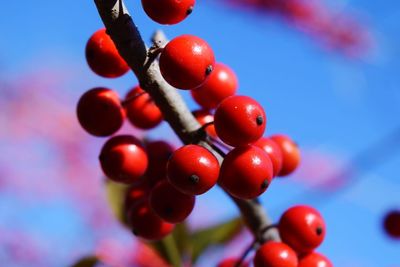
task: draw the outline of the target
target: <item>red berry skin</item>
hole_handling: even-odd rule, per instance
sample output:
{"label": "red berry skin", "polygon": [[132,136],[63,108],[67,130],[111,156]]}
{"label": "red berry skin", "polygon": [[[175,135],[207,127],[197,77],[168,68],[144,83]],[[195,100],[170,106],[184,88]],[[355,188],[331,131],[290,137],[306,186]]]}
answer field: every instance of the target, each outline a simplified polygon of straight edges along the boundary
{"label": "red berry skin", "polygon": [[160,182],[155,186],[151,192],[150,197],[150,205],[155,213],[162,219],[170,223],[179,223],[185,220],[189,216],[193,209],[195,204],[195,196],[187,195],[182,193],[176,189],[166,180]]}
{"label": "red berry skin", "polygon": [[143,89],[137,86],[128,92],[124,106],[125,107],[127,116],[132,125],[138,128],[143,129],[150,129],[155,127],[161,123],[163,119],[163,115],[159,108],[154,102],[149,94],[144,91]]}
{"label": "red berry skin", "polygon": [[128,184],[137,181],[145,172],[148,164],[148,160],[146,152],[139,140],[132,136],[126,135],[122,135],[120,136],[115,136],[108,140],[103,147],[99,156],[101,167],[106,176],[113,181]]}
{"label": "red berry skin", "polygon": [[184,194],[193,195],[199,195],[204,193],[213,187],[217,182],[220,168],[219,163],[215,156],[205,148],[197,145],[186,145],[175,151],[168,162],[167,167],[167,178],[173,186]]}
{"label": "red berry skin", "polygon": [[170,24],[168,25],[176,24],[184,20],[186,17],[192,13],[195,4],[195,0],[178,0],[180,1],[174,0],[142,0],[142,5],[144,10],[149,17],[156,22],[162,24]]}
{"label": "red berry skin", "polygon": [[248,145],[235,148],[228,153],[222,163],[219,181],[220,185],[229,193],[235,197],[242,199],[252,199],[257,197],[263,193],[268,187],[272,180],[273,174],[273,166],[268,154],[256,146]]}
{"label": "red berry skin", "polygon": [[264,110],[256,101],[249,97],[245,96],[231,96],[222,101],[216,110],[214,117],[214,123],[217,134],[222,141],[234,147],[249,144],[254,142],[261,138],[265,131],[267,120]]}
{"label": "red berry skin", "polygon": [[235,94],[237,90],[238,86],[238,80],[235,74],[232,69],[225,65],[221,63],[216,63],[213,71],[210,75],[206,82],[199,87],[191,90],[191,94],[193,98],[202,108],[207,109],[214,109],[226,98]]}
{"label": "red berry skin", "polygon": [[106,29],[103,28],[95,32],[90,38],[86,46],[85,55],[86,53],[86,59],[89,66],[92,70],[94,72],[100,76],[107,78],[114,78],[119,77],[125,74],[129,69],[129,67],[122,57],[120,55],[112,40],[106,32]]}
{"label": "red berry skin", "polygon": [[299,205],[290,208],[281,216],[279,223],[279,230],[282,241],[294,249],[297,253],[302,254],[309,253],[315,249],[323,242],[326,232],[326,228],[325,223],[320,213],[315,209],[309,206]]}
{"label": "red berry skin", "polygon": [[141,201],[135,204],[129,212],[128,221],[132,228],[133,233],[137,236],[149,240],[159,240],[165,237],[172,232],[174,228],[174,224],[169,223],[164,221],[156,215],[149,205],[149,199],[142,199]]}
{"label": "red berry skin", "polygon": [[149,197],[150,192],[152,188],[148,182],[148,181],[144,179],[140,179],[140,180],[134,183],[127,189],[124,201],[124,209],[123,207],[124,213],[123,212],[125,221],[129,220],[128,219],[128,213],[134,205],[143,199],[145,199]]}
{"label": "red berry skin", "polygon": [[[210,113],[210,111],[202,109],[203,110],[197,110],[192,112],[197,121],[203,126],[204,125],[207,123],[213,122],[214,120],[214,115]],[[205,129],[208,135],[213,136],[211,137],[217,138],[217,135],[215,129],[214,124],[209,124]]]}
{"label": "red berry skin", "polygon": [[296,170],[300,163],[301,158],[300,151],[296,143],[289,137],[285,135],[279,134],[281,135],[276,135],[269,137],[280,147],[283,156],[282,167],[278,175],[279,176],[286,176],[292,173]]}
{"label": "red berry skin", "polygon": [[386,215],[384,219],[384,225],[383,225],[386,232],[389,236],[396,239],[400,239],[400,210],[393,210]]}
{"label": "red berry skin", "polygon": [[254,267],[298,267],[298,259],[296,254],[290,247],[283,243],[279,242],[269,242],[261,246],[256,253],[254,260]]}
{"label": "red berry skin", "polygon": [[273,166],[273,177],[277,176],[280,171],[282,167],[283,157],[282,152],[280,148],[272,139],[264,137],[262,137],[257,141],[252,145],[254,145],[264,150],[269,156],[272,162]]}
{"label": "red berry skin", "polygon": [[204,83],[214,69],[215,61],[214,53],[209,45],[205,41],[198,37],[191,35],[181,35],[169,42],[165,47],[161,53],[159,63],[161,73],[164,79],[171,85],[179,89],[192,89],[197,87]]}
{"label": "red berry skin", "polygon": [[169,159],[174,151],[176,150],[174,146],[162,140],[152,141],[146,144],[146,148],[149,160],[149,164],[145,175],[150,184],[154,186],[160,181],[166,179],[167,175],[167,164]]}
{"label": "red berry skin", "polygon": [[306,255],[300,258],[298,267],[333,267],[333,265],[329,259],[320,253],[314,252],[311,253]]}
{"label": "red berry skin", "polygon": [[77,114],[78,120],[83,129],[84,129],[90,134],[97,136],[107,136],[111,135],[120,129],[125,118],[125,113],[122,107],[117,93],[107,88],[94,88],[82,95],[77,106]]}
{"label": "red berry skin", "polygon": [[[228,258],[223,260],[216,266],[219,267],[236,267],[236,265],[239,260],[239,258]],[[241,263],[240,267],[249,267],[249,264],[246,262],[242,262],[244,263]]]}

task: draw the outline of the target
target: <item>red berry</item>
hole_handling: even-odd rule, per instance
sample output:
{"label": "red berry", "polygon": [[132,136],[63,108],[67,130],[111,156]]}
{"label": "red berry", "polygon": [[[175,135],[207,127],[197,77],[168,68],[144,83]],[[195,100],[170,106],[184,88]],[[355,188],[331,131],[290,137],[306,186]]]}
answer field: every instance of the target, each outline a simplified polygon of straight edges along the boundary
{"label": "red berry", "polygon": [[299,264],[298,267],[333,267],[333,265],[329,259],[320,253],[314,252],[311,253],[306,255],[300,258]]}
{"label": "red berry", "polygon": [[[216,266],[219,267],[236,267],[239,260],[239,258],[228,258],[223,260]],[[246,262],[242,262],[239,267],[249,267],[249,264]]]}
{"label": "red berry", "polygon": [[278,175],[279,176],[285,176],[290,174],[296,170],[299,165],[301,157],[299,148],[298,147],[296,143],[289,137],[285,135],[276,135],[269,137],[280,147],[283,156],[282,167]]}
{"label": "red berry", "polygon": [[326,232],[325,222],[319,212],[315,209],[309,206],[300,205],[289,208],[282,216],[279,222],[279,230],[282,240],[300,254],[309,253],[315,249],[323,242]]}
{"label": "red berry", "polygon": [[89,133],[96,136],[108,136],[119,130],[123,123],[125,117],[125,113],[122,107],[117,93],[107,88],[94,88],[82,95],[77,106],[77,115],[80,125]]}
{"label": "red berry", "polygon": [[117,182],[126,183],[131,183],[138,180],[145,172],[148,164],[147,154],[139,140],[132,136],[126,135],[122,135],[113,137],[106,142],[102,149],[99,157],[102,169],[107,177]]}
{"label": "red berry", "polygon": [[156,22],[162,24],[176,24],[184,20],[188,15],[192,13],[195,2],[195,0],[142,0],[142,5],[144,10],[149,17]]}
{"label": "red berry", "polygon": [[132,228],[133,233],[137,236],[145,239],[152,240],[159,240],[163,238],[172,232],[174,228],[174,224],[167,223],[157,216],[151,208],[148,199],[142,199],[141,201],[135,204],[129,212],[128,221]]}
{"label": "red berry", "polygon": [[150,184],[144,179],[140,179],[139,181],[133,184],[127,189],[125,198],[124,203],[124,209],[123,207],[124,213],[124,217],[127,222],[128,211],[129,212],[134,205],[143,199],[147,198],[150,194],[151,188]]}
{"label": "red berry", "polygon": [[180,89],[190,89],[195,88],[204,83],[213,70],[215,62],[214,54],[210,46],[203,40],[198,37],[191,35],[182,35],[175,38],[166,45],[161,54],[159,62],[161,74],[168,83],[173,86]]}
{"label": "red berry", "polygon": [[129,69],[129,67],[122,57],[120,55],[112,40],[106,32],[104,28],[95,32],[91,37],[88,42],[86,46],[86,59],[88,64],[92,71],[99,75],[103,77],[109,78],[113,78],[121,76],[126,73]]}
{"label": "red berry", "polygon": [[274,177],[277,176],[280,171],[282,167],[283,156],[280,148],[273,140],[269,138],[263,137],[253,144],[254,145],[264,150],[269,156],[273,165],[273,173]]}
{"label": "red berry", "polygon": [[167,165],[168,161],[172,154],[176,149],[170,144],[164,141],[160,140],[158,141],[153,141],[146,143],[146,147],[149,160],[149,165],[146,172],[146,177],[150,184],[153,185],[162,180],[167,178]]}
{"label": "red berry", "polygon": [[265,131],[267,120],[264,110],[256,101],[249,97],[245,96],[231,96],[222,101],[216,110],[214,118],[215,118],[215,127],[217,134],[222,141],[232,146],[239,146],[249,144],[254,142],[261,138]]}
{"label": "red berry", "polygon": [[395,238],[399,239],[400,237],[400,210],[395,210],[390,212],[385,216],[384,221],[384,228],[387,234],[393,238]]}
{"label": "red berry", "polygon": [[[201,110],[197,110],[192,112],[197,121],[203,126],[204,125],[207,123],[213,122],[214,120],[214,115],[212,114],[207,110],[203,110],[205,109]],[[206,129],[207,134],[215,138],[217,138],[217,133],[216,135],[214,124],[209,124],[211,125],[206,126],[205,131]]]}
{"label": "red berry", "polygon": [[204,193],[213,187],[217,183],[220,168],[219,163],[215,156],[210,151],[203,147],[196,145],[186,145],[175,151],[168,162],[167,169],[167,177],[173,186],[183,193],[190,195],[199,195]]}
{"label": "red berry", "polygon": [[243,199],[252,199],[262,194],[267,188],[272,181],[273,173],[273,166],[268,154],[259,148],[251,145],[244,146],[235,148],[227,154],[221,166],[221,172],[219,180],[220,185],[228,192],[235,197]]}
{"label": "red berry", "polygon": [[213,71],[205,83],[199,87],[195,89],[191,90],[192,96],[197,103],[201,106],[206,109],[213,109],[217,107],[219,103],[226,98],[235,94],[238,87],[238,81],[236,76],[234,72],[227,66],[221,63],[216,63]]}
{"label": "red berry", "polygon": [[127,95],[124,105],[128,119],[136,127],[142,129],[149,129],[153,128],[162,122],[163,118],[163,114],[158,107],[154,102],[149,94],[147,93],[141,88],[137,86],[130,91]]}
{"label": "red berry", "polygon": [[298,267],[298,259],[296,254],[290,247],[283,243],[279,242],[267,242],[257,250],[254,260],[254,267]]}
{"label": "red berry", "polygon": [[190,195],[183,194],[172,186],[167,180],[165,180],[160,182],[155,186],[151,192],[150,197],[150,204],[155,213],[159,216],[164,220],[171,223],[178,223],[183,221],[189,216],[193,209],[195,204],[195,197]]}

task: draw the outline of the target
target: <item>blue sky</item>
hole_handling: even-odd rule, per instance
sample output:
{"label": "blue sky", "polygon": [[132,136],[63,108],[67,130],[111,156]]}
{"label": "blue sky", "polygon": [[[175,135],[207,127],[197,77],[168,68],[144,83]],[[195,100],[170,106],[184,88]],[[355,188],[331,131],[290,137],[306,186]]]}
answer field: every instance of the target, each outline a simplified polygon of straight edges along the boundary
{"label": "blue sky", "polygon": [[[346,160],[400,126],[400,1],[348,0],[330,1],[335,8],[343,9],[358,16],[359,20],[369,28],[375,40],[375,46],[363,60],[349,59],[339,53],[329,52],[305,34],[274,18],[263,17],[226,7],[213,1],[198,1],[195,11],[185,22],[173,27],[161,27],[147,18],[140,7],[140,1],[128,0],[127,4],[144,38],[149,39],[154,29],[161,28],[171,37],[186,33],[198,35],[208,41],[214,49],[218,61],[228,64],[236,71],[240,84],[239,93],[248,95],[258,100],[265,108],[268,118],[267,133],[285,132],[293,136],[301,147],[328,152]],[[19,75],[39,69],[57,69],[68,72],[71,78],[59,92],[76,100],[88,88],[100,85],[109,86],[124,94],[137,80],[130,74],[119,79],[111,80],[96,77],[87,67],[84,57],[84,47],[89,35],[102,26],[93,1],[11,1],[7,3],[7,11],[0,18],[0,29],[2,33],[0,44],[0,77],[18,79]],[[382,232],[380,227],[382,215],[389,209],[400,206],[400,178],[397,174],[400,163],[400,152],[379,166],[359,175],[360,181],[336,194],[333,199],[324,201],[324,196],[314,195],[298,198],[307,187],[290,182],[290,178],[276,182],[261,199],[276,219],[290,205],[301,202],[315,205],[325,215],[328,226],[328,237],[320,250],[329,256],[338,267],[390,267],[400,263],[399,242],[390,241]],[[215,203],[215,199],[224,197],[218,189],[200,199],[200,205],[206,206]],[[220,204],[221,215],[228,217],[236,212],[232,205],[225,201]],[[165,125],[150,135],[159,136],[169,131]],[[182,92],[191,107],[197,107],[186,92]],[[394,151],[400,148],[398,144],[387,148]],[[36,227],[46,228],[45,220]]]}

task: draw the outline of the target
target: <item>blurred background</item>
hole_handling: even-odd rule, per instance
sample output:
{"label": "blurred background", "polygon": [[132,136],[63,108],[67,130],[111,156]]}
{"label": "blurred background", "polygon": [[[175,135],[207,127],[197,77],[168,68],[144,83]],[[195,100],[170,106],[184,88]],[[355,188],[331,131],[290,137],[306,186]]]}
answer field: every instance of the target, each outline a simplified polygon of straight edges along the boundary
{"label": "blurred background", "polygon": [[[394,267],[400,264],[399,242],[389,237],[381,225],[387,212],[400,208],[400,178],[397,173],[400,162],[400,19],[400,1],[347,0],[304,1],[296,0],[198,0],[193,14],[181,24],[174,26],[159,26],[145,15],[138,0],[126,0],[127,5],[145,40],[149,40],[154,30],[162,28],[169,38],[185,33],[196,34],[211,44],[219,61],[231,66],[239,76],[239,92],[257,99],[265,108],[268,118],[267,134],[286,133],[293,137],[302,149],[303,161],[300,170],[286,178],[275,180],[261,200],[273,218],[278,219],[285,210],[294,204],[309,204],[318,208],[326,219],[328,230],[326,240],[318,250],[327,255],[337,267]],[[0,266],[68,266],[84,255],[101,255],[117,266],[152,266],[138,264],[141,248],[135,238],[115,220],[107,204],[104,183],[98,161],[98,154],[105,139],[90,136],[79,126],[75,113],[76,103],[84,92],[96,86],[110,87],[123,95],[138,82],[132,73],[117,79],[105,79],[93,74],[85,62],[84,49],[90,35],[103,26],[93,1],[9,1],[5,12],[0,18],[0,149]],[[203,227],[238,215],[237,209],[220,189],[214,188],[211,192],[199,197],[194,213],[188,218],[192,227]],[[223,257],[240,254],[251,240],[244,234],[244,241],[211,250],[199,262],[198,266],[213,266]],[[120,132],[157,139],[166,138],[179,146],[179,140],[164,123],[149,133],[142,132],[126,124]],[[187,92],[182,92],[191,109],[198,108]],[[276,2],[287,2],[283,6]]]}

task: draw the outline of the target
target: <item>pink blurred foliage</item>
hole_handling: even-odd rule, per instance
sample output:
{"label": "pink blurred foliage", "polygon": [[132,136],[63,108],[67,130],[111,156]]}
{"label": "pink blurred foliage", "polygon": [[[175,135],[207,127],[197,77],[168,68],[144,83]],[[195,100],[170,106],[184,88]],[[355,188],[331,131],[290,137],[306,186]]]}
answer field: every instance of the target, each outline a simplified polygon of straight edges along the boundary
{"label": "pink blurred foliage", "polygon": [[356,58],[363,57],[371,48],[373,44],[373,39],[368,29],[359,23],[351,15],[340,12],[332,11],[323,1],[313,0],[223,0],[227,3],[240,8],[247,7],[247,10],[259,12],[260,14],[275,15],[283,19],[291,25],[307,33],[314,38],[322,43],[326,48],[340,52],[350,57]]}

